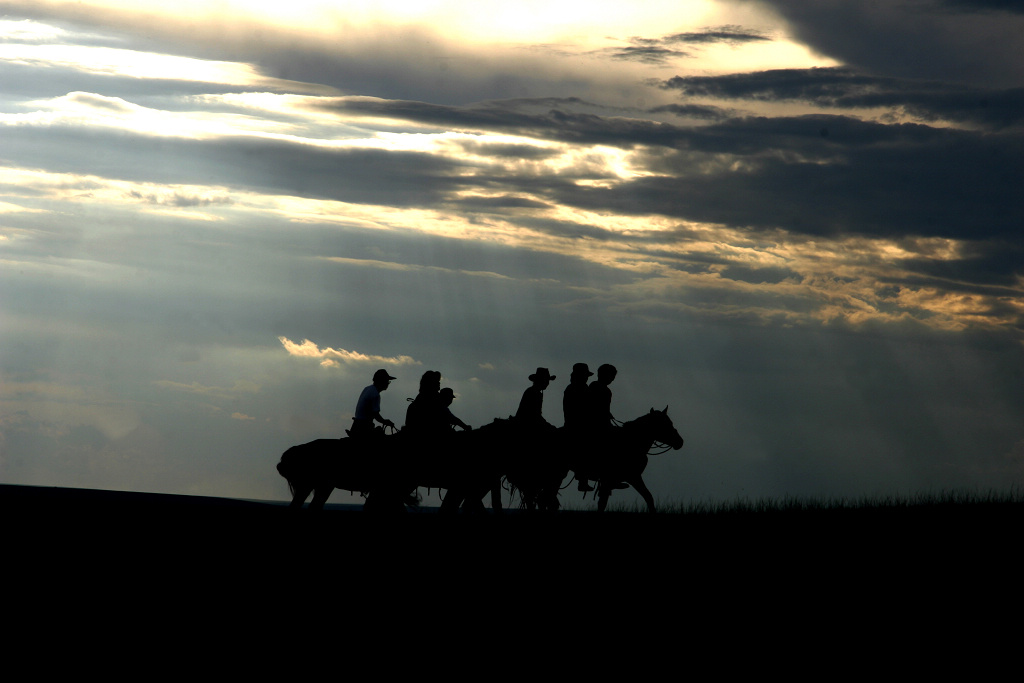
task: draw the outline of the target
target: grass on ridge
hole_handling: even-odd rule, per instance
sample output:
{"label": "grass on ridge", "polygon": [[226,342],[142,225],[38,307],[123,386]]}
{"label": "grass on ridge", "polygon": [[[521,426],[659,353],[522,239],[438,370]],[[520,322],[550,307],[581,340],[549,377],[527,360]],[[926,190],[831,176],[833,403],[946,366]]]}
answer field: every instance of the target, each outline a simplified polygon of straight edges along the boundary
{"label": "grass on ridge", "polygon": [[[1017,506],[1024,503],[1024,490],[1015,487],[1007,491],[982,491],[960,490],[907,494],[867,495],[854,498],[805,497],[787,496],[780,499],[739,497],[731,500],[676,502],[657,502],[659,514],[679,514],[695,516],[784,512],[810,512],[852,510],[884,510],[951,507]],[[642,513],[647,511],[643,501],[615,504],[613,499],[607,507],[609,513]]]}

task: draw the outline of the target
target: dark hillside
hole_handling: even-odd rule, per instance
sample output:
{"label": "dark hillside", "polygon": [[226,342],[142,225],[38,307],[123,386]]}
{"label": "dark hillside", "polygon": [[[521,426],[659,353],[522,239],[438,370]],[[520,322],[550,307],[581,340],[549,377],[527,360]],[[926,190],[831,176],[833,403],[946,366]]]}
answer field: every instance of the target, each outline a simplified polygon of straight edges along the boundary
{"label": "dark hillside", "polygon": [[[933,633],[928,647],[996,628],[995,614],[1015,611],[1018,603],[1016,547],[1024,511],[1022,504],[972,503],[845,509],[742,510],[671,514],[573,512],[449,518],[425,512],[380,519],[359,511],[294,512],[281,505],[184,496],[1,486],[0,505],[6,524],[4,578],[10,594],[29,596],[11,618],[26,623],[73,617],[81,622],[117,624],[118,632],[161,648],[205,632],[207,645],[240,665],[260,666],[267,653],[299,653],[313,666],[329,666],[382,641],[401,646],[404,656],[435,665],[446,657],[478,666],[511,656],[525,665],[548,666],[556,659],[570,669],[613,658],[601,667],[620,672],[684,651],[715,666],[756,672],[780,656],[792,667],[811,648],[861,660],[880,655],[909,634]],[[272,640],[271,650],[250,649],[236,634]],[[108,630],[74,633],[77,639],[108,641]]]}
{"label": "dark hillside", "polygon": [[941,558],[944,564],[993,560],[1016,551],[1014,541],[1024,520],[1024,502],[997,499],[953,502],[881,503],[876,506],[738,506],[678,513],[596,512],[567,511],[555,514],[529,514],[516,511],[500,515],[448,518],[427,510],[384,519],[356,509],[329,509],[320,514],[289,509],[281,504],[191,496],[0,485],[0,509],[9,522],[9,539],[17,543],[52,545],[55,552],[61,543],[93,543],[116,555],[144,547],[158,547],[169,553],[187,553],[203,548],[215,553],[227,553],[233,542],[238,561],[248,554],[269,558],[280,556],[290,544],[316,544],[332,538],[321,551],[342,554],[344,546],[356,546],[360,554],[372,549],[380,556],[474,558],[487,556],[512,563],[526,557],[562,562],[583,558],[647,567],[651,571],[684,563],[739,562],[757,557],[800,558],[810,563],[839,558],[852,562],[920,563]]}

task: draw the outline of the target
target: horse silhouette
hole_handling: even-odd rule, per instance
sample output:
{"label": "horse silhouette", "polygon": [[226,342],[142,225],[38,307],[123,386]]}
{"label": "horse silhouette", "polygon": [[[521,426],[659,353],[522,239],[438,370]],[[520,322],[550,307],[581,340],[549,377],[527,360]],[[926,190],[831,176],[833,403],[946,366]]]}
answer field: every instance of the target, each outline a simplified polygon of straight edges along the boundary
{"label": "horse silhouette", "polygon": [[475,512],[483,509],[482,498],[490,491],[492,495],[492,508],[501,510],[499,484],[510,449],[508,436],[511,426],[508,421],[496,420],[474,431],[456,432],[435,439],[419,439],[402,433],[374,438],[320,439],[286,449],[276,468],[288,482],[292,497],[290,508],[301,508],[310,494],[314,494],[310,509],[321,510],[335,488],[360,492],[366,495],[365,510],[396,510],[419,486],[448,490],[440,508],[447,512],[456,510],[462,505]]}
{"label": "horse silhouette", "polygon": [[277,465],[278,472],[287,480],[292,497],[290,508],[301,508],[310,494],[314,494],[310,509],[320,511],[335,488],[359,491],[365,494],[377,487],[385,468],[376,450],[384,448],[390,450],[393,436],[386,436],[368,444],[367,439],[319,439],[292,447],[285,451]]}
{"label": "horse silhouette", "polygon": [[577,457],[572,465],[575,472],[581,467],[589,478],[598,480],[597,498],[599,511],[605,511],[611,492],[625,484],[631,486],[643,497],[649,512],[656,512],[654,498],[641,477],[648,463],[651,450],[656,444],[663,444],[675,450],[682,448],[684,441],[673,425],[667,407],[662,412],[652,408],[649,413],[613,429],[599,437],[601,441],[592,441],[582,457]]}
{"label": "horse silhouette", "polygon": [[442,499],[441,512],[454,512],[461,507],[467,512],[481,512],[484,508],[482,501],[487,493],[491,493],[492,510],[501,511],[500,481],[514,455],[517,429],[510,420],[495,419],[491,423],[470,431],[453,432],[444,438],[424,444],[421,451],[405,459],[406,477],[417,487],[444,489],[446,493]]}
{"label": "horse silhouette", "polygon": [[669,408],[667,404],[664,411],[656,411],[652,408],[649,413],[612,430],[609,442],[598,450],[594,459],[587,467],[590,472],[595,474],[599,482],[597,488],[597,509],[603,512],[613,489],[620,483],[626,483],[634,487],[647,505],[647,512],[655,512],[654,499],[643,480],[643,472],[647,468],[648,456],[655,443],[663,443],[678,452],[683,446],[683,438],[676,429],[669,417]]}
{"label": "horse silhouette", "polygon": [[655,410],[619,427],[611,427],[606,432],[583,434],[578,430],[570,431],[563,428],[535,435],[532,442],[517,444],[518,454],[507,462],[505,478],[514,494],[517,489],[521,499],[521,508],[527,510],[558,510],[558,494],[564,480],[570,471],[599,482],[596,495],[599,512],[606,509],[608,499],[615,489],[631,485],[643,497],[649,511],[656,511],[653,497],[643,480],[642,475],[648,463],[648,456],[654,444],[659,443],[675,449],[682,448],[683,440],[667,415],[668,407],[661,411]]}

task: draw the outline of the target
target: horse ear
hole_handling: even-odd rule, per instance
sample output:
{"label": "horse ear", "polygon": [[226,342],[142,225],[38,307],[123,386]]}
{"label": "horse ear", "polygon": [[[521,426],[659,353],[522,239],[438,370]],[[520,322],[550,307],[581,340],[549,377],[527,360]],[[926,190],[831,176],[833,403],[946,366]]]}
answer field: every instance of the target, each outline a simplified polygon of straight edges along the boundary
{"label": "horse ear", "polygon": [[654,408],[652,407],[650,411],[651,415],[652,414],[656,412]]}
{"label": "horse ear", "polygon": [[662,412],[666,415],[667,415],[668,408],[667,404],[665,408]]}

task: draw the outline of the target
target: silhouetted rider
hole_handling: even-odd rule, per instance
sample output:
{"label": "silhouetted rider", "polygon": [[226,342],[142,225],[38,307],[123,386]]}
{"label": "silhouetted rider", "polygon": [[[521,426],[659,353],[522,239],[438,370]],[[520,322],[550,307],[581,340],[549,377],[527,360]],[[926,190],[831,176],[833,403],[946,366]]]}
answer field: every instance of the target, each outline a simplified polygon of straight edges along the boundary
{"label": "silhouetted rider", "polygon": [[587,397],[588,427],[592,430],[591,434],[599,434],[612,428],[614,418],[610,409],[612,395],[609,386],[618,374],[616,368],[609,364],[603,364],[598,369],[598,379],[591,383],[587,390]]}
{"label": "silhouetted rider", "polygon": [[587,383],[589,379],[594,373],[589,371],[587,363],[575,363],[570,378],[570,382],[565,389],[563,395],[564,428],[573,432],[579,432],[585,430],[587,426],[588,406],[587,392],[588,388]]}
{"label": "silhouetted rider", "polygon": [[390,382],[396,379],[384,369],[380,369],[373,374],[373,384],[364,388],[359,397],[353,419],[353,426],[348,432],[351,437],[360,438],[373,435],[374,430],[373,422],[380,422],[383,426],[395,427],[394,423],[380,415],[380,392],[387,390]]}
{"label": "silhouetted rider", "polygon": [[520,424],[530,429],[555,429],[544,418],[542,414],[543,392],[556,377],[550,374],[548,368],[538,368],[536,373],[532,374],[528,378],[533,384],[525,390],[515,417]]}
{"label": "silhouetted rider", "polygon": [[465,423],[451,412],[450,407],[455,397],[454,392],[451,388],[445,387],[439,392],[442,414],[445,419],[447,424],[452,428],[457,426],[464,430],[468,431],[473,428]]}
{"label": "silhouetted rider", "polygon": [[[589,452],[595,455],[598,461],[596,468],[598,472],[594,478],[602,478],[602,462],[607,465],[607,445],[615,436],[614,418],[610,409],[612,394],[609,386],[617,375],[617,369],[609,364],[603,364],[598,368],[597,379],[590,384],[587,391],[588,407],[588,440],[590,445]],[[612,481],[602,481],[600,488],[606,489],[623,488],[627,486],[624,482]],[[594,476],[593,470],[589,475]]]}
{"label": "silhouetted rider", "polygon": [[441,372],[428,370],[421,377],[418,394],[408,407],[403,432],[416,437],[433,436],[444,434],[448,429],[447,418],[443,411],[445,407],[441,401],[440,392]]}
{"label": "silhouetted rider", "polygon": [[586,363],[575,363],[570,378],[570,384],[564,389],[563,398],[564,430],[574,449],[578,451],[575,473],[578,483],[578,490],[585,492],[594,490],[588,483],[585,459],[588,454],[587,442],[588,412],[588,389],[587,382],[593,374]]}
{"label": "silhouetted rider", "polygon": [[[543,418],[543,392],[555,378],[546,368],[539,368],[528,377],[533,384],[524,391],[514,420],[520,439],[519,443],[523,450],[518,455],[519,465],[525,465],[527,471],[532,471],[535,478],[538,473],[537,467],[547,454],[549,450],[541,447],[552,440],[557,434],[556,428]],[[554,481],[543,475],[535,481],[538,487],[536,501],[541,509],[556,510],[558,506],[557,496],[560,480]]]}

